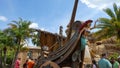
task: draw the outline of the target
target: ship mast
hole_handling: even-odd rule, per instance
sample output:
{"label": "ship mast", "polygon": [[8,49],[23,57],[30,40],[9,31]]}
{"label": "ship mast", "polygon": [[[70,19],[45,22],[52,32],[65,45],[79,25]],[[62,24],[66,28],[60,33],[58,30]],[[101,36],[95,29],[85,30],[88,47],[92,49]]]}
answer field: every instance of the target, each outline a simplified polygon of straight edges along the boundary
{"label": "ship mast", "polygon": [[72,28],[72,26],[74,22],[76,14],[78,3],[79,0],[75,0],[73,9],[71,19],[68,25],[68,33],[67,40],[69,40],[71,36]]}

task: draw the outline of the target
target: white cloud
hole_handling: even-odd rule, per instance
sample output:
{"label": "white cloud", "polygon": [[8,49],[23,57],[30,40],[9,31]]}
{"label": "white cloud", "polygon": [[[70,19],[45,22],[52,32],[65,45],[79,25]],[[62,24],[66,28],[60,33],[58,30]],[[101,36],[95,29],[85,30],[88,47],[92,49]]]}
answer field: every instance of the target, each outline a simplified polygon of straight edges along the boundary
{"label": "white cloud", "polygon": [[84,3],[89,7],[98,9],[102,10],[101,9],[112,6],[114,2],[115,3],[118,5],[120,5],[120,0],[79,0],[83,3]]}
{"label": "white cloud", "polygon": [[45,28],[39,28],[43,31],[45,31]]}
{"label": "white cloud", "polygon": [[29,27],[29,28],[33,28],[38,29],[39,27],[37,23],[32,23]]}
{"label": "white cloud", "polygon": [[6,22],[8,19],[4,16],[0,16],[0,21]]}
{"label": "white cloud", "polygon": [[47,31],[47,29],[42,27],[40,27],[39,28],[38,23],[33,23],[28,27],[30,28],[39,29],[43,31]]}

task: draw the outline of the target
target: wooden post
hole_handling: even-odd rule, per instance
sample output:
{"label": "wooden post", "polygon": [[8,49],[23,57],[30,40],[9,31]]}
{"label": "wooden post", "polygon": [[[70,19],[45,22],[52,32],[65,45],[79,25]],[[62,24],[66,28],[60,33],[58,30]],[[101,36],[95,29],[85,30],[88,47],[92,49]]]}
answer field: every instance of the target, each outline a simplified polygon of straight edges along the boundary
{"label": "wooden post", "polygon": [[81,61],[82,61],[79,66],[79,68],[83,68],[84,57],[85,53],[85,48],[81,53]]}
{"label": "wooden post", "polygon": [[63,37],[62,39],[63,35],[63,28],[64,27],[60,26],[59,31],[60,39],[59,37],[60,42],[58,43],[60,43],[60,47],[63,46]]}
{"label": "wooden post", "polygon": [[74,22],[77,9],[78,4],[78,0],[75,0],[75,1],[72,14],[71,19],[68,25],[68,33],[67,40],[69,40],[71,36],[72,29],[72,25]]}

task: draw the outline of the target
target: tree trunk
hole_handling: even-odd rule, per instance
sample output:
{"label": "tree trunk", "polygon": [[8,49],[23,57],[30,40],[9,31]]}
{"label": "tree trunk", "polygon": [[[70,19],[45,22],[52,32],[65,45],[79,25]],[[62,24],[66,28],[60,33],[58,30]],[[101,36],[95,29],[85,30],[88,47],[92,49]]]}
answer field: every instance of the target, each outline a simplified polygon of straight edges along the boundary
{"label": "tree trunk", "polygon": [[13,59],[12,63],[11,68],[14,68],[14,65],[16,60],[21,47],[20,46],[21,39],[20,36],[17,40],[17,50],[14,52],[16,52]]}
{"label": "tree trunk", "polygon": [[3,48],[4,54],[4,66],[2,67],[6,68],[6,61],[7,57],[6,56],[7,48],[5,47]]}
{"label": "tree trunk", "polygon": [[18,46],[15,54],[12,62],[11,68],[14,68],[15,61],[17,58],[20,48],[20,46]]}
{"label": "tree trunk", "polygon": [[4,68],[2,66],[2,50],[0,48],[0,68]]}
{"label": "tree trunk", "polygon": [[7,58],[5,53],[4,56],[4,66],[2,67],[6,68],[6,60]]}

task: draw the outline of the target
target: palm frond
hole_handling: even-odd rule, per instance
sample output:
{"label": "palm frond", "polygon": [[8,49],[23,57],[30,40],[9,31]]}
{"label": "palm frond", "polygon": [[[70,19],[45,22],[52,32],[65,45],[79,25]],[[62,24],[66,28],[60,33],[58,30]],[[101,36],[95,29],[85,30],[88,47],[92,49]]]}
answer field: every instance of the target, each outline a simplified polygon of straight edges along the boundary
{"label": "palm frond", "polygon": [[108,24],[106,23],[110,23],[110,19],[106,18],[99,18],[98,20],[99,22],[104,24],[104,23]]}
{"label": "palm frond", "polygon": [[120,8],[119,8],[116,14],[117,18],[117,19],[120,23]]}
{"label": "palm frond", "polygon": [[17,25],[12,23],[7,24],[10,25],[11,28],[17,28]]}
{"label": "palm frond", "polygon": [[111,18],[115,18],[115,15],[110,8],[105,9],[103,11],[107,13]]}
{"label": "palm frond", "polygon": [[116,4],[114,2],[113,6],[115,14],[117,15],[118,8]]}
{"label": "palm frond", "polygon": [[118,39],[119,38],[120,40],[120,8],[118,8],[116,4],[113,4],[114,12],[111,12],[113,11],[109,8],[103,10],[112,18],[108,19],[110,18],[99,18],[98,22],[99,20],[99,25],[98,23],[97,28],[98,28],[102,29],[100,31],[95,34],[97,35],[98,33],[98,38],[108,38],[116,35]]}

